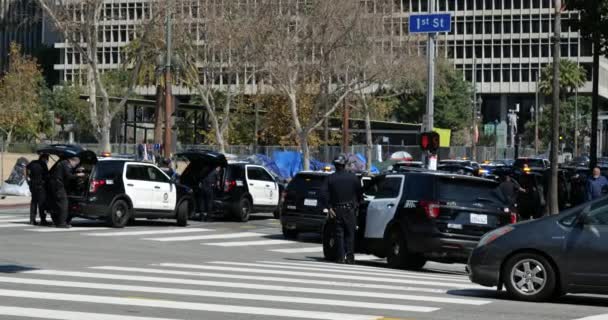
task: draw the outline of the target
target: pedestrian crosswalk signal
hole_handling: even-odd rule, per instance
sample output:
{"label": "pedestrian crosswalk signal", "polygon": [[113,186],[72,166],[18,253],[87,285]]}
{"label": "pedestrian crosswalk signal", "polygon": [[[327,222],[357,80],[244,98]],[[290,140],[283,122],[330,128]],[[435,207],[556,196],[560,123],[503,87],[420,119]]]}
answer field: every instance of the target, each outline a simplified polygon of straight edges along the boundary
{"label": "pedestrian crosswalk signal", "polygon": [[420,139],[420,146],[423,151],[428,151],[433,153],[437,151],[439,149],[440,145],[440,138],[438,133],[434,132],[425,132],[421,134]]}

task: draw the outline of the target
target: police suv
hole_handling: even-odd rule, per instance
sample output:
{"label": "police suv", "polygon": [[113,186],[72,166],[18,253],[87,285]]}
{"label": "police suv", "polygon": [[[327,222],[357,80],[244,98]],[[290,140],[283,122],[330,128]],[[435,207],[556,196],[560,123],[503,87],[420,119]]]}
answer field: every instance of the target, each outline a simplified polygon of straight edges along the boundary
{"label": "police suv", "polygon": [[120,228],[125,226],[129,221],[138,218],[153,218],[176,219],[178,226],[186,226],[193,207],[192,193],[189,188],[176,184],[161,170],[156,165],[119,158],[98,158],[93,152],[74,145],[52,145],[37,151],[41,153],[47,153],[58,156],[60,160],[76,156],[81,159],[79,170],[84,173],[84,177],[79,177],[66,185],[69,201],[69,220],[76,216],[91,219],[106,220],[109,226]]}
{"label": "police suv", "polygon": [[[389,267],[419,269],[429,260],[444,262],[466,262],[469,254],[483,235],[491,230],[516,221],[516,215],[510,213],[504,204],[504,198],[498,189],[498,185],[495,181],[468,176],[426,171],[409,171],[390,173],[376,177],[365,193],[367,205],[360,208],[358,216],[358,226],[356,238],[356,251],[375,255],[382,258],[386,257]],[[323,229],[323,247],[325,258],[329,260],[336,260],[334,227],[329,219]]]}

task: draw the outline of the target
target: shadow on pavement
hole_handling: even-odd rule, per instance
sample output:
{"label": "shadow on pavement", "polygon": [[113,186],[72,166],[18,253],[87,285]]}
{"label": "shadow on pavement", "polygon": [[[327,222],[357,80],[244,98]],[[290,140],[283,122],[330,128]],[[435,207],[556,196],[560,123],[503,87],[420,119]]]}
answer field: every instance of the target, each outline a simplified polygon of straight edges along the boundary
{"label": "shadow on pavement", "polygon": [[[597,307],[604,307],[608,306],[608,297],[585,295],[568,295],[545,302],[546,303],[555,304]],[[497,300],[522,302],[514,299],[504,290],[500,291],[500,292],[495,289],[463,289],[461,290],[449,290],[447,293],[451,295],[479,298],[488,298]],[[537,304],[539,302],[529,302]]]}
{"label": "shadow on pavement", "polygon": [[1,265],[0,263],[0,273],[18,273],[28,271],[36,270],[39,268],[35,268],[18,265]]}

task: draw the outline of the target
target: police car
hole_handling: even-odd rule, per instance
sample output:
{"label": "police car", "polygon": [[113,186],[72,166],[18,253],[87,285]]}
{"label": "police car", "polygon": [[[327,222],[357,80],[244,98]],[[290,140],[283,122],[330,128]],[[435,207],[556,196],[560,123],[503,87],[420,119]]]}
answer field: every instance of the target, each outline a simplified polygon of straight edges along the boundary
{"label": "police car", "polygon": [[[387,259],[389,266],[398,268],[420,269],[429,260],[444,262],[465,262],[482,235],[496,228],[516,222],[516,216],[505,209],[504,200],[495,181],[475,177],[428,171],[409,171],[405,172],[388,173],[374,178],[373,183],[365,192],[367,206],[363,206],[359,212],[355,247],[357,252],[371,254]],[[334,226],[329,222],[323,227],[323,249],[326,260],[336,260]]]}
{"label": "police car", "polygon": [[227,161],[223,154],[205,150],[190,150],[176,155],[178,158],[187,160],[188,164],[180,178],[180,182],[192,189],[197,190],[199,181],[217,167],[221,168],[219,186],[215,191],[214,210],[212,215],[235,219],[242,222],[248,221],[252,213],[263,212],[272,212],[278,209],[280,192],[279,184],[276,180],[263,166],[251,164],[247,162]]}
{"label": "police car", "polygon": [[41,153],[47,153],[57,156],[59,160],[76,156],[82,160],[79,169],[85,174],[65,186],[69,199],[69,219],[76,217],[105,220],[109,226],[120,228],[125,226],[131,220],[138,218],[154,218],[175,219],[178,226],[186,226],[193,207],[192,193],[189,188],[176,184],[161,170],[153,164],[138,162],[122,158],[99,158],[92,152],[75,145],[52,145],[37,151]]}

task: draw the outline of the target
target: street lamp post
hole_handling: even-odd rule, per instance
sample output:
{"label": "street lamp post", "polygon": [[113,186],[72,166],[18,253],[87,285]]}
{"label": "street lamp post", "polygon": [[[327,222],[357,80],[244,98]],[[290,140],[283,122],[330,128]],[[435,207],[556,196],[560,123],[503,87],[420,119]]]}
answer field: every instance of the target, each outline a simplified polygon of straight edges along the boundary
{"label": "street lamp post", "polygon": [[171,62],[172,58],[172,30],[171,7],[171,0],[167,0],[166,7],[166,42],[167,50],[164,74],[165,80],[165,117],[164,152],[165,157],[170,158],[172,151],[172,122],[173,106],[172,83],[172,66]]}
{"label": "street lamp post", "polygon": [[539,118],[540,101],[539,96],[540,74],[541,76],[540,69],[537,74],[536,90],[536,94],[535,99],[536,106],[534,109],[535,128],[534,130],[535,138],[534,142],[535,148],[535,154],[538,155],[540,146],[538,145],[540,144],[539,139],[539,121],[538,116]]}

